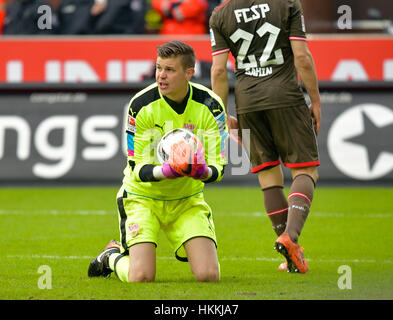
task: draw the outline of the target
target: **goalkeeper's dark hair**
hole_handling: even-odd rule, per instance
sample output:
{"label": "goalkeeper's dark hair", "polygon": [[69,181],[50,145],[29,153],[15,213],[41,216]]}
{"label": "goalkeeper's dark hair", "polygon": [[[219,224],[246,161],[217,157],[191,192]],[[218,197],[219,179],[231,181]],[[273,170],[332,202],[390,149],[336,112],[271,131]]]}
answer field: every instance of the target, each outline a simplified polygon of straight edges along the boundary
{"label": "goalkeeper's dark hair", "polygon": [[175,40],[175,41],[168,42],[162,45],[157,47],[157,56],[161,58],[169,58],[181,56],[181,61],[184,69],[190,68],[194,68],[196,59],[194,50],[191,46],[183,42]]}

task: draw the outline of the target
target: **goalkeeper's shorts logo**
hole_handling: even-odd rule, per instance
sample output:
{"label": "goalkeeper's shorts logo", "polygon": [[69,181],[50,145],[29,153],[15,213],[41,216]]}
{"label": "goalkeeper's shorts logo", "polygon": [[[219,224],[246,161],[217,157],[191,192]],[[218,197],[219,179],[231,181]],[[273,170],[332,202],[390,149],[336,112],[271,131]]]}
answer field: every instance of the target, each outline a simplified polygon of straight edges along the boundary
{"label": "goalkeeper's shorts logo", "polygon": [[128,227],[131,234],[131,237],[136,237],[139,232],[139,224],[135,223],[130,225],[128,226],[130,227]]}

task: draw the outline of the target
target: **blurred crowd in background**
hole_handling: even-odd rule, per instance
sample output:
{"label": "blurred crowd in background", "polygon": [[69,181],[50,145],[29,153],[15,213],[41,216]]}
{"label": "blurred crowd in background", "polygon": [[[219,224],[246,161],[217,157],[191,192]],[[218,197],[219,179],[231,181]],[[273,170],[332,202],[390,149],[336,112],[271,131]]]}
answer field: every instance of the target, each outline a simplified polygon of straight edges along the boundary
{"label": "blurred crowd in background", "polygon": [[[208,29],[208,18],[215,7],[220,4],[220,0],[87,0],[0,0],[0,23],[3,35],[25,35],[29,34],[54,35],[121,34],[206,34]],[[47,11],[42,7],[39,11],[40,6],[49,6],[51,15],[51,28],[37,28],[38,21]]]}
{"label": "blurred crowd in background", "polygon": [[[139,35],[144,34],[208,34],[208,21],[213,9],[225,0],[0,0],[0,34],[9,35],[77,35],[131,34]],[[391,0],[300,0],[305,14],[307,31],[311,33],[360,32],[388,33],[393,34],[392,22],[393,8],[390,4]],[[340,30],[337,26],[337,20],[344,11],[337,9],[343,5],[351,8],[351,16],[354,20],[350,30]],[[49,23],[51,28],[39,28],[38,23],[40,18],[45,19],[46,27]]]}

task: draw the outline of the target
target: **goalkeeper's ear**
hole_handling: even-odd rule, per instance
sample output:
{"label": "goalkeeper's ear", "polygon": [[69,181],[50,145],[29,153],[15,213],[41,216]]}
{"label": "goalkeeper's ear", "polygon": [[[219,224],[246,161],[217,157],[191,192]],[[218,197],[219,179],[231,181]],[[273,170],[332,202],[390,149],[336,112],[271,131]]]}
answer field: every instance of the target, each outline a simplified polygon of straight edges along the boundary
{"label": "goalkeeper's ear", "polygon": [[195,73],[195,69],[191,67],[190,67],[186,69],[186,77],[187,81],[190,81],[193,76]]}

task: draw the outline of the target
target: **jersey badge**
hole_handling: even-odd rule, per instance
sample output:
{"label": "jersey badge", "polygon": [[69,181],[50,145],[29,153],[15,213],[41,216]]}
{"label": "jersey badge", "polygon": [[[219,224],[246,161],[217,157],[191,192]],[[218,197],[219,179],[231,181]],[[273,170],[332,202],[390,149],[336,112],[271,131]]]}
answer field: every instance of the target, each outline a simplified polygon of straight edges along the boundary
{"label": "jersey badge", "polygon": [[184,123],[184,128],[190,130],[190,131],[194,131],[195,127],[195,125],[190,123]]}
{"label": "jersey badge", "polygon": [[128,226],[130,227],[128,227],[131,234],[131,237],[136,237],[139,232],[139,224],[135,223],[130,225]]}

